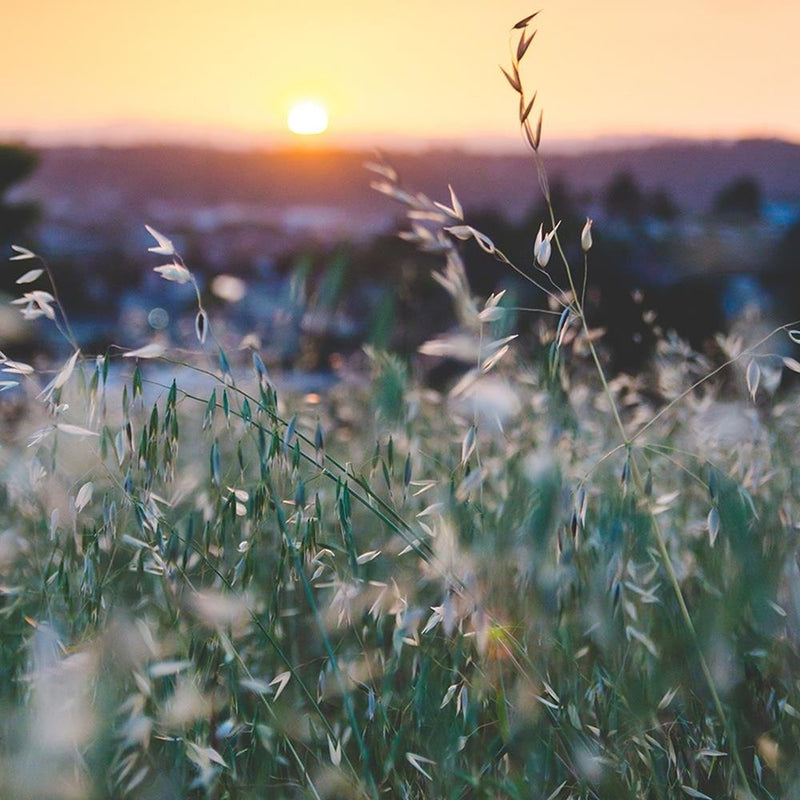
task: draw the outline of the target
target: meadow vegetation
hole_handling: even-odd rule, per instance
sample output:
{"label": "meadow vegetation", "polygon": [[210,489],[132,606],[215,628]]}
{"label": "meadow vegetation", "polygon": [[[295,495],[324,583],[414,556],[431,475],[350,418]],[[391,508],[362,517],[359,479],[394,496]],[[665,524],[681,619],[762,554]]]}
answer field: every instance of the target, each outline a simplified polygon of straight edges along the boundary
{"label": "meadow vegetation", "polygon": [[[161,342],[89,356],[76,342],[47,262],[23,247],[15,247],[22,316],[58,326],[72,354],[52,372],[3,357],[1,388],[23,406],[20,417],[5,419],[0,456],[0,795],[17,798],[306,798],[774,798],[800,795],[800,687],[795,445],[800,424],[796,393],[778,386],[800,363],[782,350],[800,343],[799,322],[762,331],[753,319],[717,341],[717,364],[650,320],[659,344],[648,370],[638,377],[608,374],[602,336],[584,316],[585,281],[591,282],[592,226],[561,228],[539,154],[541,120],[519,70],[534,36],[533,16],[515,26],[508,80],[519,98],[519,116],[550,212],[535,241],[532,264],[514,265],[488,237],[469,225],[455,191],[441,204],[404,187],[390,165],[373,162],[374,187],[405,205],[410,226],[402,235],[441,259],[434,277],[451,297],[459,325],[422,345],[423,356],[452,358],[464,367],[448,393],[426,389],[407,362],[386,351],[369,350],[371,375],[338,385],[323,397],[279,393],[254,344],[238,350],[218,334],[189,267],[166,236],[150,228],[162,278],[197,289],[196,352],[178,351]],[[515,350],[514,321],[523,313],[502,293],[477,299],[467,281],[460,252],[476,246],[546,291],[550,303],[540,311],[538,359]],[[585,261],[576,272],[561,246],[579,240]]]}

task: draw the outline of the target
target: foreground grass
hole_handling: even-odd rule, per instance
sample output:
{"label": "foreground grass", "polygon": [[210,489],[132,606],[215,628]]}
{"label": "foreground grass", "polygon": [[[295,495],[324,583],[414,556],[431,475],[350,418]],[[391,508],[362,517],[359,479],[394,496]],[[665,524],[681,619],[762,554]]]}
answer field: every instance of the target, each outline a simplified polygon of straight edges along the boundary
{"label": "foreground grass", "polygon": [[599,381],[589,347],[594,335],[568,315],[542,329],[551,347],[542,364],[521,363],[507,344],[500,298],[478,311],[452,251],[441,277],[462,307],[462,328],[427,348],[465,347],[482,364],[446,397],[423,389],[389,354],[374,354],[371,385],[341,385],[325,398],[279,397],[256,352],[247,363],[195,364],[191,390],[163,379],[165,352],[139,349],[139,365],[121,379],[110,357],[69,359],[39,399],[23,364],[4,362],[28,388],[27,416],[0,450],[4,497],[0,543],[3,793],[15,797],[302,797],[666,797],[791,796],[796,792],[800,704],[797,665],[798,618],[794,446],[800,416],[793,396],[774,402],[735,365],[756,363],[765,374],[775,357],[744,354],[726,371],[687,391],[710,367],[676,340],[662,340],[653,378],[664,396],[647,402],[633,380]]}

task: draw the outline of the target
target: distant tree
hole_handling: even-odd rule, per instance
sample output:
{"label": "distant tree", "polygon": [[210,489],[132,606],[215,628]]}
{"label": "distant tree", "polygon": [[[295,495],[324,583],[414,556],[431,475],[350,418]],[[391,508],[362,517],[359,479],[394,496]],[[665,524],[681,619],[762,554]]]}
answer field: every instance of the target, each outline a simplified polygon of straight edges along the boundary
{"label": "distant tree", "polygon": [[760,186],[753,177],[740,177],[723,187],[717,194],[714,200],[712,211],[716,216],[741,220],[746,219],[754,220],[760,218],[762,209],[762,198]]}
{"label": "distant tree", "polygon": [[670,222],[676,219],[679,215],[679,209],[670,194],[666,190],[660,189],[652,193],[648,198],[647,204],[648,208],[648,214],[655,219],[665,222]]}
{"label": "distant tree", "polygon": [[35,153],[31,150],[22,146],[10,144],[0,145],[0,195],[4,194],[11,186],[28,177],[37,165],[38,159]]}
{"label": "distant tree", "polygon": [[38,162],[37,154],[21,145],[0,145],[0,245],[5,249],[17,238],[24,234],[27,228],[35,222],[38,216],[38,205],[31,203],[9,203],[6,199],[6,194],[16,184],[27,178],[34,170]]}
{"label": "distant tree", "polygon": [[[800,303],[800,220],[788,229],[776,246],[771,261],[775,273],[778,278],[782,297],[786,300],[790,300],[795,307]],[[796,308],[792,308],[792,314],[796,316]]]}
{"label": "distant tree", "polygon": [[620,219],[632,223],[640,221],[644,213],[645,207],[645,198],[634,177],[629,172],[623,172],[616,175],[607,186],[605,193],[605,207],[609,217]]}

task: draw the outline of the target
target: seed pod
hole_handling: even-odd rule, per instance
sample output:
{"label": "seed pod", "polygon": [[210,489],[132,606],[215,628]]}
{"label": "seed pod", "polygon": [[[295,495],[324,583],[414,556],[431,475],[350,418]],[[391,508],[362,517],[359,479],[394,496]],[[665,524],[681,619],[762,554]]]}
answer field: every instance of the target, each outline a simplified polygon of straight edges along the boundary
{"label": "seed pod", "polygon": [[592,238],[591,229],[593,222],[593,220],[587,217],[586,222],[582,230],[581,237],[581,247],[584,253],[586,253],[592,248]]}

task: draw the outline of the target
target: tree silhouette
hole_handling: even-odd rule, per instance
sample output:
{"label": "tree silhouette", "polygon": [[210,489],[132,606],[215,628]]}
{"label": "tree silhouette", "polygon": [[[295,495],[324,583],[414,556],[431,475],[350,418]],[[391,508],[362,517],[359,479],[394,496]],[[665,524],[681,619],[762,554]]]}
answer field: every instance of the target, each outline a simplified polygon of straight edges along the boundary
{"label": "tree silhouette", "polygon": [[742,177],[732,181],[721,189],[716,196],[713,205],[713,213],[719,217],[737,220],[756,220],[760,218],[762,209],[762,201],[761,190],[757,181],[751,177]]}
{"label": "tree silhouette", "polygon": [[777,291],[784,300],[791,303],[792,308],[790,313],[795,317],[800,303],[800,220],[789,228],[778,243],[773,253],[771,261],[774,273],[778,283]]}
{"label": "tree silhouette", "polygon": [[649,215],[655,219],[665,222],[672,222],[679,216],[680,211],[673,199],[667,191],[663,189],[658,189],[651,194],[648,198],[648,209]]}
{"label": "tree silhouette", "polygon": [[620,219],[630,223],[640,222],[644,212],[644,196],[634,177],[629,172],[622,172],[615,176],[608,185],[605,192],[605,206],[609,217]]}
{"label": "tree silhouette", "polygon": [[[26,178],[32,173],[38,162],[36,154],[30,149],[17,145],[6,144],[0,146],[0,251],[6,258],[10,253],[10,245],[15,243],[24,244],[25,233],[39,217],[39,209],[37,204],[28,202],[22,203],[7,202],[6,195],[12,187]],[[14,275],[6,269],[0,276],[0,290],[8,291],[14,287]]]}
{"label": "tree silhouette", "polygon": [[33,203],[8,203],[5,196],[13,186],[28,177],[34,170],[38,162],[36,153],[20,145],[0,145],[0,245],[6,248],[30,226],[38,217],[38,206]]}

